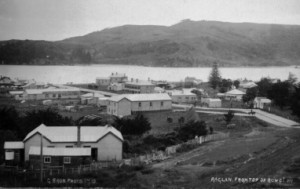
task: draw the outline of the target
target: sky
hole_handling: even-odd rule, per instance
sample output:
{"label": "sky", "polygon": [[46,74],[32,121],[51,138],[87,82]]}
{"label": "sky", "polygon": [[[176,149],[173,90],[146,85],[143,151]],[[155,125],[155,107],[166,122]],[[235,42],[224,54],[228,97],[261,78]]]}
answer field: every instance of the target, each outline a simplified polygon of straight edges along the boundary
{"label": "sky", "polygon": [[184,19],[190,19],[195,21],[202,20],[211,20],[229,22],[241,22],[264,23],[300,25],[300,0],[0,0],[0,40],[19,39],[46,40],[54,41],[76,36],[81,36],[95,31],[99,31],[103,29],[129,24],[138,25],[164,25],[169,26],[177,23]]}

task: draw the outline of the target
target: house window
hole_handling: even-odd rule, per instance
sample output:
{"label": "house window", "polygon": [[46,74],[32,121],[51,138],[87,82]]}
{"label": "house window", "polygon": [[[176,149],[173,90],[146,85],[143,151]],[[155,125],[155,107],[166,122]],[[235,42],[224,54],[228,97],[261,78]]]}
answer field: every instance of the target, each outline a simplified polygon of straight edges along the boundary
{"label": "house window", "polygon": [[44,157],[44,163],[51,163],[51,157],[47,156],[48,157]]}
{"label": "house window", "polygon": [[47,94],[44,95],[46,96],[44,97],[49,98],[49,95]]}
{"label": "house window", "polygon": [[53,94],[53,98],[57,97],[56,96],[56,94]]}
{"label": "house window", "polygon": [[71,157],[64,157],[63,161],[65,165],[66,164],[70,164],[71,162]]}
{"label": "house window", "polygon": [[186,100],[190,99],[188,98],[190,97],[186,97]]}
{"label": "house window", "polygon": [[73,148],[73,146],[71,145],[67,145],[66,148]]}
{"label": "house window", "polygon": [[141,102],[139,102],[138,106],[141,107]]}
{"label": "house window", "polygon": [[161,102],[161,106],[164,106],[164,102]]}
{"label": "house window", "polygon": [[85,145],[82,147],[87,148],[91,148],[91,146]]}
{"label": "house window", "polygon": [[150,102],[150,107],[152,107],[152,102]]}

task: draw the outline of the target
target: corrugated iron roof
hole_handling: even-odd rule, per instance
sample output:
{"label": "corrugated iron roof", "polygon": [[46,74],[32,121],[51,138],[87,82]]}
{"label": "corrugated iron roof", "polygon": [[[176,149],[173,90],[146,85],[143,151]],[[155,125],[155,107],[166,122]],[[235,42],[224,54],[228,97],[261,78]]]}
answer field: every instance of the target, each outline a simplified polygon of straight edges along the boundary
{"label": "corrugated iron roof", "polygon": [[80,92],[80,90],[76,88],[47,88],[45,89],[27,89],[25,90],[27,94],[39,94],[55,92]]}
{"label": "corrugated iron roof", "polygon": [[100,98],[104,97],[104,95],[97,93],[88,93],[80,96],[83,97],[95,97]]}
{"label": "corrugated iron roof", "polygon": [[10,91],[8,92],[12,95],[16,95],[23,94],[25,92],[23,91]]}
{"label": "corrugated iron roof", "polygon": [[[24,140],[25,141],[32,136],[37,133],[41,134],[52,142],[76,142],[77,140],[77,131],[78,127],[76,126],[47,126],[43,124],[40,125],[40,126],[36,128],[28,134],[27,135]],[[81,135],[80,136],[81,142],[96,142],[101,138],[107,134],[110,133],[114,134],[118,138],[123,141],[123,139],[122,135],[118,130],[111,126],[105,125],[107,126],[82,126],[80,127],[80,131]]]}
{"label": "corrugated iron roof", "polygon": [[4,145],[4,149],[24,149],[24,143],[21,141],[12,141],[10,142],[5,142]]}
{"label": "corrugated iron roof", "polygon": [[[46,156],[91,156],[91,148],[51,148],[43,147],[43,155]],[[41,148],[37,146],[31,146],[29,150],[29,155],[40,155],[41,151]]]}
{"label": "corrugated iron roof", "polygon": [[171,101],[171,100],[170,96],[166,93],[152,93],[150,94],[126,94],[114,96],[108,99],[109,101],[113,101],[117,102],[123,99],[124,98],[128,99],[128,100],[133,102],[134,101]]}
{"label": "corrugated iron roof", "polygon": [[227,95],[242,95],[246,94],[246,93],[236,89],[234,89],[225,93]]}

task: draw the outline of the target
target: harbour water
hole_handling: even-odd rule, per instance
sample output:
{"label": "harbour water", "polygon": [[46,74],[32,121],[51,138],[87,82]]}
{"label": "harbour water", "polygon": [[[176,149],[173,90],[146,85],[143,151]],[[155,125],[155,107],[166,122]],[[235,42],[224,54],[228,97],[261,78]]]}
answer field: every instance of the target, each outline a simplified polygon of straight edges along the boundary
{"label": "harbour water", "polygon": [[[112,72],[125,73],[130,78],[146,79],[174,81],[182,81],[186,76],[195,77],[204,81],[207,81],[211,71],[211,67],[187,67],[181,68],[159,67],[130,66],[126,65],[94,65],[84,66],[80,65],[70,66],[55,66],[9,65],[0,65],[0,75],[4,75],[12,78],[29,79],[34,79],[37,81],[48,83],[63,84],[68,82],[79,83],[90,83],[95,82],[95,77],[108,77]],[[286,80],[290,72],[300,79],[300,69],[293,66],[287,67],[235,67],[219,68],[222,78],[229,78],[233,80],[236,79],[245,78],[256,81],[263,77],[277,78],[282,80]]]}

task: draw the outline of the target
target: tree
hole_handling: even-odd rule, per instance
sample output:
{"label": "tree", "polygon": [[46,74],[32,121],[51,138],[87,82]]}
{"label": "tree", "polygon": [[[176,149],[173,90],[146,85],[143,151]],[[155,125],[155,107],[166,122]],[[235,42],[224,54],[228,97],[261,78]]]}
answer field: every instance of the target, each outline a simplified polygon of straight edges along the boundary
{"label": "tree", "polygon": [[271,88],[268,92],[268,97],[273,100],[275,101],[273,102],[281,108],[281,109],[288,104],[288,100],[290,96],[290,85],[289,83],[285,81],[286,82],[280,82],[273,84]]}
{"label": "tree", "polygon": [[292,112],[292,113],[300,118],[300,82],[298,85],[294,86],[295,90],[295,92],[291,95],[290,104]]}
{"label": "tree", "polygon": [[272,83],[270,79],[268,78],[261,78],[261,80],[260,81],[255,84],[257,84],[258,92],[258,96],[265,97],[267,97],[269,92],[271,89],[273,84]]}
{"label": "tree", "polygon": [[209,82],[212,88],[215,89],[219,86],[221,81],[221,77],[218,69],[218,64],[215,62],[213,65],[212,70],[209,77]]}
{"label": "tree", "polygon": [[220,84],[220,90],[218,90],[222,93],[226,92],[231,88],[233,84],[231,80],[229,79],[222,79],[221,83]]}
{"label": "tree", "polygon": [[245,96],[244,94],[242,98],[242,99],[244,103],[246,103],[254,100],[257,95],[258,92],[257,87],[255,87],[247,89]]}
{"label": "tree", "polygon": [[179,128],[178,131],[178,135],[179,139],[183,140],[184,141],[188,141],[186,140],[192,139],[196,136],[204,136],[208,134],[208,131],[206,123],[203,121],[188,121],[184,126]]}
{"label": "tree", "polygon": [[178,120],[179,126],[181,127],[185,120],[184,117],[180,117]]}
{"label": "tree", "polygon": [[1,108],[0,109],[0,130],[5,130],[18,131],[16,132],[20,131],[20,119],[19,115],[14,106],[10,106],[10,107],[5,106]]}
{"label": "tree", "polygon": [[124,118],[116,118],[113,124],[117,130],[118,129],[123,135],[136,135],[140,136],[144,134],[146,132],[150,130],[151,130],[151,125],[146,117],[145,118],[142,114],[138,114],[133,118],[126,117]]}
{"label": "tree", "polygon": [[233,84],[236,88],[237,90],[239,88],[240,82],[239,80],[234,80]]}
{"label": "tree", "polygon": [[234,112],[231,110],[229,110],[227,114],[224,114],[224,119],[227,125],[230,123],[234,116]]}
{"label": "tree", "polygon": [[65,117],[59,114],[58,111],[50,108],[43,110],[35,110],[28,112],[27,111],[25,115],[22,119],[22,123],[26,126],[22,127],[24,133],[26,134],[38,126],[43,123],[44,124],[48,126],[68,126],[73,125],[73,121],[71,118],[67,117]]}
{"label": "tree", "polygon": [[80,126],[93,126],[106,125],[107,123],[108,122],[99,117],[93,118],[88,118],[85,116],[83,116],[81,117],[75,121],[75,125]]}

